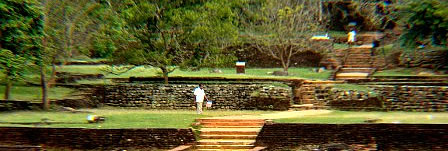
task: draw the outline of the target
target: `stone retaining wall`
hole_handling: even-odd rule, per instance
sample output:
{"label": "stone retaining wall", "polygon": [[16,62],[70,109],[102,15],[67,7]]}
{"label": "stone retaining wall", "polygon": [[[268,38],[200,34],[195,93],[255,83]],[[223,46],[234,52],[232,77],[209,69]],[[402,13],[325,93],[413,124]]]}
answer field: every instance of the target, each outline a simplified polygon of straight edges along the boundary
{"label": "stone retaining wall", "polygon": [[293,148],[302,145],[310,145],[308,144],[320,145],[332,143],[357,144],[377,144],[377,150],[443,150],[448,148],[448,124],[293,124],[277,123],[269,125],[265,125],[258,135],[256,143],[257,146],[265,146],[269,148],[266,150],[278,150],[281,148]]}
{"label": "stone retaining wall", "polygon": [[[139,107],[163,109],[194,109],[195,105],[193,91],[198,85],[196,84],[172,84],[168,85],[160,84],[121,84],[117,85],[109,85],[105,86],[104,104],[109,106],[126,107]],[[291,94],[290,88],[269,86],[265,84],[207,84],[205,87],[205,91],[208,97],[213,103],[212,109],[233,109],[237,110],[244,109],[272,109],[285,110],[290,106]],[[272,100],[276,100],[276,102],[272,102]],[[279,101],[284,103],[278,103]]]}
{"label": "stone retaining wall", "polygon": [[393,111],[448,111],[448,86],[374,86],[375,91],[379,92],[379,96],[384,100],[384,106],[386,110]]}
{"label": "stone retaining wall", "polygon": [[195,142],[195,138],[191,129],[174,129],[170,128],[150,129],[95,129],[73,128],[38,128],[16,127],[0,127],[0,144],[8,146],[23,145],[36,145],[43,146],[44,148],[64,148],[64,150],[80,149],[83,150],[87,149],[100,150],[133,149],[142,149],[151,150],[151,148],[162,149],[168,149]]}
{"label": "stone retaining wall", "polygon": [[400,57],[400,63],[402,66],[411,67],[421,67],[435,69],[446,68],[448,65],[448,51],[446,50],[427,50],[423,49],[421,50],[416,50],[415,52],[403,53]]}
{"label": "stone retaining wall", "polygon": [[335,109],[352,110],[372,110],[395,111],[426,111],[435,112],[448,111],[448,86],[428,86],[384,85],[372,85],[368,86],[374,91],[370,92],[366,92],[354,90],[349,90],[351,91],[335,89],[330,85],[315,86],[315,94],[314,96],[319,105],[325,105]]}
{"label": "stone retaining wall", "polygon": [[0,100],[0,112],[3,111],[7,111],[24,110],[33,110],[31,109],[36,108],[40,107],[40,104],[34,104],[29,101],[11,100]]}

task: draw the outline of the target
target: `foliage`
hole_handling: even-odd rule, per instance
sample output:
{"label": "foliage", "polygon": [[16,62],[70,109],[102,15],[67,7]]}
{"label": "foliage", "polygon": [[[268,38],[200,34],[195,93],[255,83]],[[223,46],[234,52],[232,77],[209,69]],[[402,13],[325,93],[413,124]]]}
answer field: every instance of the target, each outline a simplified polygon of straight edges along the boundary
{"label": "foliage", "polygon": [[358,30],[366,30],[370,31],[379,30],[390,29],[394,26],[397,19],[397,16],[394,10],[396,9],[395,6],[401,2],[394,1],[393,5],[387,5],[380,1],[364,0],[351,0],[350,2],[344,1],[330,1],[325,2],[325,11],[328,11],[329,15],[329,28],[333,30],[348,30],[347,25],[351,22],[355,22],[358,24],[356,26]]}
{"label": "foliage", "polygon": [[23,0],[19,1],[13,0],[4,0],[0,2],[0,69],[6,76],[6,84],[5,99],[8,99],[10,94],[10,90],[13,81],[17,81],[23,77],[25,69],[28,64],[32,62],[33,58],[41,56],[41,36],[43,35],[42,28],[41,12],[35,0]]}
{"label": "foliage", "polygon": [[414,0],[405,5],[402,9],[402,21],[407,27],[404,33],[401,38],[403,42],[403,45],[410,47],[415,47],[421,45],[448,45],[448,1],[440,0]]}
{"label": "foliage", "polygon": [[[328,79],[329,74],[330,75],[331,71],[327,70],[323,72],[313,72],[314,68],[290,68],[288,76],[284,77],[274,76],[270,73],[275,70],[280,70],[280,68],[246,68],[246,74],[235,74],[236,70],[233,68],[219,68],[223,73],[210,73],[210,68],[204,68],[198,71],[178,70],[171,73],[172,76],[187,77],[214,77],[237,78],[260,78],[291,79],[295,79],[299,78],[305,79],[324,80]],[[104,74],[103,70],[108,67],[104,65],[99,65],[95,66],[89,65],[67,65],[65,66],[61,66],[57,68],[57,72],[66,72],[80,74]],[[106,78],[118,78],[141,77],[152,77],[157,76],[158,68],[146,68],[142,66],[138,66],[127,72],[119,75],[112,75],[114,74],[105,75]],[[98,81],[93,83],[102,83]]]}
{"label": "foliage", "polygon": [[75,55],[84,54],[88,54],[91,46],[90,42],[94,40],[94,36],[98,31],[100,26],[107,22],[99,21],[98,16],[101,16],[100,11],[102,6],[100,3],[88,0],[57,1],[49,0],[40,0],[44,11],[45,23],[45,49],[48,62],[52,63],[59,62],[65,62],[67,58],[69,58]]}
{"label": "foliage", "polygon": [[207,60],[216,61],[217,57],[211,57],[219,54],[221,49],[230,44],[236,39],[237,31],[233,23],[235,16],[232,12],[227,1],[187,1],[183,2],[179,1],[174,2],[162,0],[152,2],[140,0],[131,0],[123,3],[127,4],[120,12],[126,24],[124,30],[130,35],[129,44],[134,47],[127,49],[116,50],[112,57],[115,64],[120,64],[127,63],[133,65],[145,65],[160,68],[167,84],[168,80],[168,74],[172,72],[179,66],[199,66]]}
{"label": "foliage", "polygon": [[248,43],[252,43],[255,48],[261,52],[272,57],[273,59],[281,62],[284,71],[287,72],[291,62],[291,57],[296,54],[314,48],[317,52],[322,48],[318,47],[312,47],[318,45],[313,45],[310,39],[313,33],[324,29],[322,25],[318,20],[319,12],[319,7],[315,4],[321,2],[281,0],[283,1],[270,1],[266,2],[258,13],[260,17],[249,26],[248,31],[249,31],[247,37],[243,36]]}
{"label": "foliage", "polygon": [[[21,86],[16,86],[12,88],[11,92],[12,94],[12,98],[10,98],[16,100],[35,101],[40,100],[42,96],[41,89],[38,88],[40,87],[32,86],[27,86],[19,85]],[[55,87],[49,90],[49,99],[52,100],[68,98],[74,91],[74,89],[59,87]],[[5,91],[5,87],[4,86],[0,86],[0,93],[4,92]]]}

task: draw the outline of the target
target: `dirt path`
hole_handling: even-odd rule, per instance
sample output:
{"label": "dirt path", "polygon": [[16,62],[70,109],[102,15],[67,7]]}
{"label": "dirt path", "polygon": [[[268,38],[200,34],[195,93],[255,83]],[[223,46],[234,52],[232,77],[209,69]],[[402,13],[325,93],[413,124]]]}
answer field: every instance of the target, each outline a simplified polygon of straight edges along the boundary
{"label": "dirt path", "polygon": [[327,114],[333,112],[329,110],[306,110],[304,111],[286,111],[273,113],[256,115],[251,115],[233,116],[214,117],[211,118],[214,119],[270,119],[289,118],[300,117],[314,115]]}

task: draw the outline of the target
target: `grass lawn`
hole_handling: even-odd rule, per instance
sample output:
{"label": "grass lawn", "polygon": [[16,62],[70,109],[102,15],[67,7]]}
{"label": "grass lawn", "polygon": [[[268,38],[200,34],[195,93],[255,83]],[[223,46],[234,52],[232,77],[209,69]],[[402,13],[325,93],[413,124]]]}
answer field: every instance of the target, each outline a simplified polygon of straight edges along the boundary
{"label": "grass lawn", "polygon": [[417,74],[416,71],[418,69],[412,68],[397,68],[393,69],[380,71],[374,72],[376,73],[372,76],[413,76]]}
{"label": "grass lawn", "polygon": [[[41,87],[31,86],[13,86],[11,89],[11,94],[12,100],[19,100],[36,101],[40,101],[42,94]],[[75,91],[74,89],[59,87],[54,87],[49,89],[49,99],[59,99],[64,98],[69,96]],[[0,95],[3,96],[5,90],[5,86],[1,85],[3,86],[0,86]]]}
{"label": "grass lawn", "polygon": [[277,119],[273,122],[286,123],[321,123],[344,124],[361,123],[365,123],[364,121],[368,119],[381,119],[376,123],[417,123],[430,124],[428,123],[435,124],[448,124],[448,113],[444,112],[366,112],[344,111],[334,111],[327,114],[314,115],[297,117],[298,118]]}
{"label": "grass lawn", "polygon": [[[236,74],[236,69],[232,68],[223,68],[219,69],[224,73],[210,73],[208,68],[204,68],[199,71],[185,71],[177,69],[173,72],[168,75],[174,77],[215,77],[238,78],[283,78],[290,78],[288,79],[299,78],[310,79],[323,80],[327,79],[331,72],[332,71],[326,71],[319,73],[312,71],[312,68],[289,68],[289,76],[274,76],[267,73],[270,72],[283,70],[280,68],[246,68],[246,74]],[[102,71],[108,66],[104,65],[70,65],[66,66],[61,66],[56,69],[61,72],[66,72],[88,74],[104,74],[108,78],[127,78],[132,76],[135,77],[149,77],[160,76],[160,72],[154,68],[150,68],[138,67],[120,75],[108,74]]]}
{"label": "grass lawn", "polygon": [[[195,119],[199,118],[223,116],[256,115],[275,113],[280,111],[236,111],[214,110],[206,111],[201,115],[197,115],[194,110],[155,110],[133,109],[109,108],[103,108],[101,109],[88,109],[91,113],[48,112],[40,111],[24,111],[0,113],[0,126],[16,126],[39,127],[60,127],[65,128],[69,127],[82,128],[98,128],[102,129],[117,128],[189,128]],[[326,114],[306,115],[295,118],[286,118],[276,117],[273,122],[282,123],[312,123],[335,124],[344,124],[365,123],[364,121],[368,119],[381,119],[380,123],[417,123],[448,124],[448,113],[414,112],[365,112],[343,111],[332,111]],[[106,122],[95,124],[88,124],[86,118],[89,114],[106,116]],[[64,122],[64,124],[38,125],[12,124],[7,123],[16,122],[20,123],[27,122],[39,122],[44,118],[48,119],[52,122]]]}
{"label": "grass lawn", "polygon": [[[103,109],[93,109],[85,110],[93,113],[79,113],[57,112],[24,111],[5,113],[0,113],[0,126],[28,126],[33,127],[33,125],[7,124],[3,122],[40,122],[43,117],[51,120],[51,122],[64,122],[68,124],[65,124],[40,125],[39,127],[67,127],[100,128],[178,128],[187,128],[198,118],[234,115],[249,115],[265,113],[270,113],[266,111],[224,111],[216,110],[204,111],[204,114],[199,115],[193,110],[152,110],[134,109],[107,108]],[[88,124],[86,118],[90,114],[106,116],[106,122],[97,124]]]}

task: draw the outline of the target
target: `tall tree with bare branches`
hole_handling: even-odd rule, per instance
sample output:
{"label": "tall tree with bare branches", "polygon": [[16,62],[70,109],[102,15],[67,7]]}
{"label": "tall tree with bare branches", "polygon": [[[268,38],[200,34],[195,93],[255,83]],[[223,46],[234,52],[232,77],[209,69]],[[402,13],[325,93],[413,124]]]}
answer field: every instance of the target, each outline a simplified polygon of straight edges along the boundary
{"label": "tall tree with bare branches", "polygon": [[302,0],[298,1],[286,0],[282,0],[278,1],[267,1],[259,12],[259,19],[253,22],[248,29],[250,34],[242,36],[247,40],[250,40],[254,47],[261,53],[268,55],[282,64],[283,71],[287,73],[290,65],[292,56],[304,51],[311,50],[325,50],[317,45],[314,45],[310,39],[313,34],[322,33],[326,30],[319,20],[321,19],[322,15],[320,12],[320,1],[316,1]]}

